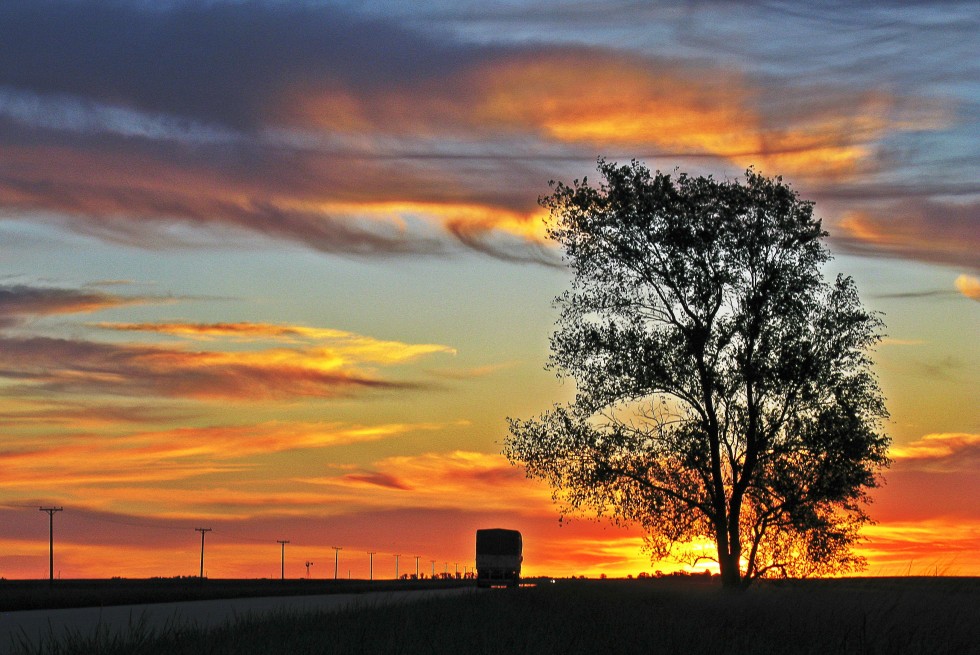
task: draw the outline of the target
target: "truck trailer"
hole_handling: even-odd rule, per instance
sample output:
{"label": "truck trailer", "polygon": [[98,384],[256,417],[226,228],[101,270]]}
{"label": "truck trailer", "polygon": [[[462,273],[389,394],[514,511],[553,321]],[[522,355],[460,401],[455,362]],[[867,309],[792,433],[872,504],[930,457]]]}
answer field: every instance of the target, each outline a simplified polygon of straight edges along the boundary
{"label": "truck trailer", "polygon": [[522,537],[520,531],[496,528],[476,530],[476,553],[477,587],[488,587],[496,585],[506,585],[514,588],[519,585],[522,561]]}

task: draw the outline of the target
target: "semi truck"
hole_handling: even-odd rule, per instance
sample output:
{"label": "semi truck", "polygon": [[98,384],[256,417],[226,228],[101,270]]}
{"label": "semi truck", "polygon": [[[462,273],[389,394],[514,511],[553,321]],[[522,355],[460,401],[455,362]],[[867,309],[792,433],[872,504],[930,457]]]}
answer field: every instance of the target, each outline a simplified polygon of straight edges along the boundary
{"label": "semi truck", "polygon": [[519,531],[507,529],[496,528],[476,530],[476,553],[477,587],[486,587],[501,585],[515,587],[519,585],[522,561],[522,536]]}

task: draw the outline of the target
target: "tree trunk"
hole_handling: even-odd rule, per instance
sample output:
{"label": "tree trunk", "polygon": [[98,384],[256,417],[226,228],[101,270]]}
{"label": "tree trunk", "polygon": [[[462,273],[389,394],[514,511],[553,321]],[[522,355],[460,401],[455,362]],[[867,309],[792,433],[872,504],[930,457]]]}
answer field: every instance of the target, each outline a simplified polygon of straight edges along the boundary
{"label": "tree trunk", "polygon": [[742,588],[741,572],[739,566],[740,555],[724,552],[719,548],[718,559],[723,589],[737,590]]}

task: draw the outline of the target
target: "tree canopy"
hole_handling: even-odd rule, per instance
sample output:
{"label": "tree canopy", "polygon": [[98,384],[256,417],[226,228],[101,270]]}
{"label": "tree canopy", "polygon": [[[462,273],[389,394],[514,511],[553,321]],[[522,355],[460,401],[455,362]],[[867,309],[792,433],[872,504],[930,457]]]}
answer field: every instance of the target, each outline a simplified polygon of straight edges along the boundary
{"label": "tree canopy", "polygon": [[887,414],[869,354],[881,337],[882,320],[862,307],[852,278],[841,276],[826,283],[821,269],[831,256],[822,239],[827,235],[807,202],[778,177],[768,178],[749,168],[744,181],[652,173],[640,162],[622,166],[599,159],[602,185],[553,183],[553,193],[540,201],[550,210],[549,235],[562,246],[573,275],[572,288],[556,299],[561,315],[551,341],[550,369],[576,383],[576,397],[531,420],[511,419],[504,455],[550,485],[564,512],[588,511],[642,526],[651,557],[702,558],[684,546],[712,540],[725,587],[744,587],[758,577],[819,575],[859,569],[864,563],[852,550],[868,520],[867,491],[876,486],[890,440],[880,428]]}

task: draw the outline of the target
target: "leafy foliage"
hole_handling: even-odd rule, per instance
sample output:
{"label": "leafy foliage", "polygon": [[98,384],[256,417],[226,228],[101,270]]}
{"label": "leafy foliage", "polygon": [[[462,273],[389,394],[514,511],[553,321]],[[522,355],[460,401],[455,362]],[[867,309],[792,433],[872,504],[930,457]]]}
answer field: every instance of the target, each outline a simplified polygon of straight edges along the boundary
{"label": "leafy foliage", "polygon": [[586,510],[643,526],[653,558],[680,554],[679,545],[705,539],[715,542],[724,585],[739,587],[760,576],[824,574],[854,569],[863,563],[850,550],[868,519],[862,507],[886,458],[888,439],[878,428],[887,413],[867,354],[880,338],[881,321],[862,307],[852,279],[840,276],[831,284],[824,282],[820,267],[831,258],[821,239],[826,236],[810,202],[803,201],[779,178],[769,179],[750,169],[744,183],[651,172],[637,161],[622,167],[599,160],[602,186],[556,184],[542,203],[551,210],[550,236],[563,246],[574,277],[571,290],[556,299],[562,313],[551,343],[550,369],[576,382],[576,400],[531,420],[512,420],[504,454],[525,466],[529,475],[547,480],[566,511]]}

